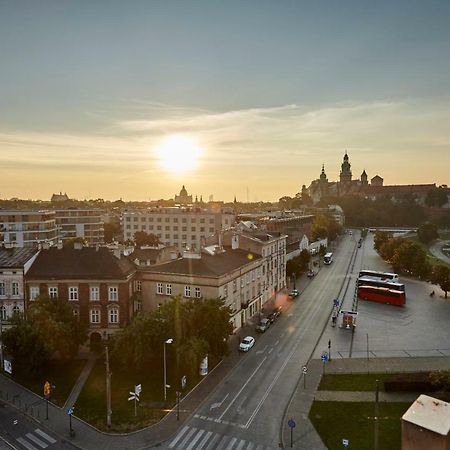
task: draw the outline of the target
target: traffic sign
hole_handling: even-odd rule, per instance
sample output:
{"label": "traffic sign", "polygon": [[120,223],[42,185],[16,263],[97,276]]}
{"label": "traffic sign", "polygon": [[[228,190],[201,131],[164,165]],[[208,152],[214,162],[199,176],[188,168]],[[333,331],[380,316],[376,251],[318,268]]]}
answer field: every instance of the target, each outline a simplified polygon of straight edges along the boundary
{"label": "traffic sign", "polygon": [[135,386],[135,391],[136,395],[138,395],[139,396],[142,391],[142,386],[143,385],[139,384]]}
{"label": "traffic sign", "polygon": [[67,414],[69,415],[73,415],[74,411],[74,407],[72,407],[68,409]]}
{"label": "traffic sign", "polygon": [[47,380],[44,384],[44,396],[47,400],[50,397],[51,389],[50,383]]}
{"label": "traffic sign", "polygon": [[187,382],[187,377],[184,375],[181,379],[181,386],[183,390],[186,388]]}
{"label": "traffic sign", "polygon": [[294,428],[296,427],[296,423],[294,419],[292,419],[292,418],[288,420],[288,425],[290,428]]}
{"label": "traffic sign", "polygon": [[307,373],[307,366],[305,365],[303,366],[302,367],[302,373],[305,374]]}
{"label": "traffic sign", "polygon": [[324,352],[321,357],[322,362],[326,363],[327,361],[328,363],[328,353],[326,352]]}
{"label": "traffic sign", "polygon": [[349,445],[349,440],[344,438],[342,440],[342,444],[344,448],[347,448]]}

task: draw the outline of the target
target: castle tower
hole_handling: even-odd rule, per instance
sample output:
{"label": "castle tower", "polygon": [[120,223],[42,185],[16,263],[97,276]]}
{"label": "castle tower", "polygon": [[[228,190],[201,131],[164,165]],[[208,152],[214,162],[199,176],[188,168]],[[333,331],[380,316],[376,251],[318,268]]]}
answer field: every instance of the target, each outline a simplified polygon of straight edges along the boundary
{"label": "castle tower", "polygon": [[349,158],[347,152],[346,152],[343,159],[343,163],[341,165],[340,179],[341,187],[346,187],[350,185],[351,183],[352,178],[351,165],[349,162]]}
{"label": "castle tower", "polygon": [[367,186],[368,184],[368,177],[366,173],[365,168],[362,173],[360,178],[361,182],[362,187],[363,186]]}

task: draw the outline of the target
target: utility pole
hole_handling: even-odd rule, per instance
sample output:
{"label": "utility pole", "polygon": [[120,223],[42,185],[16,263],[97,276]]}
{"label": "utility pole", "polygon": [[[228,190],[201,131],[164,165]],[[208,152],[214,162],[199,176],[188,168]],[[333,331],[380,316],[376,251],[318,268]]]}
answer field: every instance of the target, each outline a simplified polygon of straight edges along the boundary
{"label": "utility pole", "polygon": [[374,450],[378,450],[379,446],[379,380],[376,380],[376,387],[375,404],[374,425]]}
{"label": "utility pole", "polygon": [[111,404],[111,375],[109,363],[109,350],[107,344],[105,348],[106,370],[106,393],[107,399],[106,397],[107,407],[107,424],[108,428],[111,427],[111,417],[112,413]]}

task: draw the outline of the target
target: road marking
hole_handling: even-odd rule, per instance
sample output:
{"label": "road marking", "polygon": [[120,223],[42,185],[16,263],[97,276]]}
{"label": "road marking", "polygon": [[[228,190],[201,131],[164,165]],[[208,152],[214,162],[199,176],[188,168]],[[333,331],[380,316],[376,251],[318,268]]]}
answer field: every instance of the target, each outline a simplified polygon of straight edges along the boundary
{"label": "road marking", "polygon": [[235,450],[242,450],[242,449],[244,446],[246,442],[245,440],[241,440],[239,444],[238,445]]}
{"label": "road marking", "polygon": [[267,356],[266,356],[257,367],[241,388],[235,396],[228,406],[223,412],[219,418],[221,420],[225,414],[236,400],[246,386],[251,380],[260,368],[267,358]]}
{"label": "road marking", "polygon": [[231,449],[236,441],[237,441],[237,438],[234,437],[229,443],[225,450],[231,450]]}
{"label": "road marking", "polygon": [[30,440],[34,442],[34,443],[38,445],[42,448],[44,448],[48,447],[48,444],[47,444],[33,435],[34,434],[28,433],[25,436]]}
{"label": "road marking", "polygon": [[277,340],[274,344],[274,346],[278,345],[280,341],[281,340]]}
{"label": "road marking", "polygon": [[184,426],[182,429],[171,443],[169,446],[169,448],[171,448],[175,447],[175,446],[178,441],[189,428],[188,426]]}
{"label": "road marking", "polygon": [[182,442],[179,444],[180,448],[182,448],[189,442],[191,438],[195,433],[197,430],[197,428],[193,427],[187,434],[184,438]]}
{"label": "road marking", "polygon": [[16,440],[20,443],[26,448],[29,450],[38,450],[38,449],[24,439],[22,438],[17,438]]}
{"label": "road marking", "polygon": [[57,441],[52,437],[43,431],[39,429],[35,429],[34,431],[39,435],[52,444],[56,443]]}
{"label": "road marking", "polygon": [[269,354],[273,351],[273,347],[269,350],[268,354]]}
{"label": "road marking", "polygon": [[219,434],[215,434],[213,438],[206,449],[204,450],[211,450],[215,448],[216,440],[217,442],[220,437],[220,435]]}
{"label": "road marking", "polygon": [[224,435],[222,438],[222,439],[219,444],[216,450],[221,450],[224,446],[229,437],[230,436]]}
{"label": "road marking", "polygon": [[254,445],[253,443],[249,443],[246,449],[247,450],[252,450],[254,446]]}
{"label": "road marking", "polygon": [[225,401],[229,395],[229,393],[227,393],[227,394],[221,402],[214,403],[210,406],[210,410],[218,408],[222,406],[222,405]]}
{"label": "road marking", "polygon": [[187,448],[185,449],[188,450],[192,450],[192,449],[196,443],[204,433],[206,431],[201,429],[202,430],[199,430],[195,437],[191,442]]}
{"label": "road marking", "polygon": [[204,437],[203,438],[201,442],[200,442],[198,447],[197,450],[201,450],[202,448],[206,443],[209,439],[210,437],[213,433],[212,431],[208,431]]}

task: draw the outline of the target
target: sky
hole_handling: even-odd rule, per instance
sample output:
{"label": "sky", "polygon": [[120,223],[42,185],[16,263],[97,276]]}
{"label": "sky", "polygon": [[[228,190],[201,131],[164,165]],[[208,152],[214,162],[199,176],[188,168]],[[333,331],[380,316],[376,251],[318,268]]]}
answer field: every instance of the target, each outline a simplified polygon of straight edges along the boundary
{"label": "sky", "polygon": [[[171,198],[185,185],[189,193],[217,200],[274,201],[283,196],[293,196],[319,175],[323,163],[330,182],[338,179],[344,151],[349,153],[354,179],[365,169],[370,178],[378,174],[384,178],[385,184],[450,183],[450,1],[389,1],[215,0],[136,0],[42,1],[0,0],[0,198],[18,197],[48,200],[54,192],[66,192],[72,198],[94,198],[136,200]],[[179,145],[171,159],[160,160],[173,138]],[[194,164],[184,163],[193,146],[198,150]]]}

